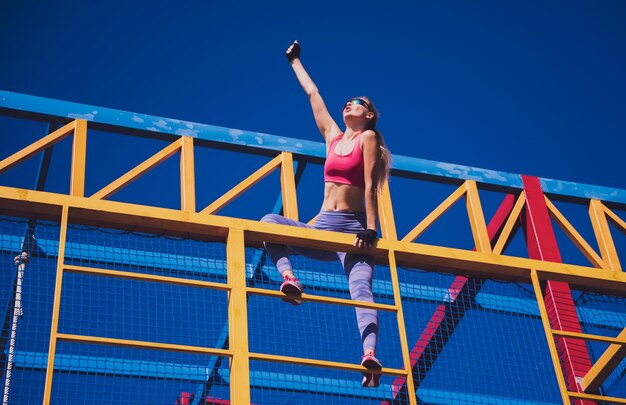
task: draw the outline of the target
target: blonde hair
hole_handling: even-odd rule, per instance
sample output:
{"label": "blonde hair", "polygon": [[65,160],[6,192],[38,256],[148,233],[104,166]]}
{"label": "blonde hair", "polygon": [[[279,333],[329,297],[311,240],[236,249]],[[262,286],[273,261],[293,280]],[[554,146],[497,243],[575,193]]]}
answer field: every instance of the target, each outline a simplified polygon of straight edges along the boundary
{"label": "blonde hair", "polygon": [[371,100],[368,97],[362,96],[356,98],[362,98],[369,104],[370,110],[375,116],[370,121],[367,129],[369,129],[375,132],[379,147],[373,182],[376,189],[379,193],[381,191],[384,184],[388,179],[392,159],[390,151],[387,147],[381,132],[375,128],[379,118],[379,113]]}

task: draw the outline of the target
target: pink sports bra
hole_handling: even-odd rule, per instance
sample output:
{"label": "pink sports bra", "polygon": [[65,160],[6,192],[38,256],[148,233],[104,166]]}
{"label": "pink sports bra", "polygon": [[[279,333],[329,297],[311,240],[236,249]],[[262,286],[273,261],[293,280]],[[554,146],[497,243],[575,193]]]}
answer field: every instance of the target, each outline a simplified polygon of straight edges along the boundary
{"label": "pink sports bra", "polygon": [[365,188],[364,169],[364,161],[360,141],[360,135],[356,137],[352,151],[348,154],[344,156],[335,153],[336,144],[343,138],[343,133],[333,139],[329,147],[324,167],[324,177],[325,181],[355,186]]}

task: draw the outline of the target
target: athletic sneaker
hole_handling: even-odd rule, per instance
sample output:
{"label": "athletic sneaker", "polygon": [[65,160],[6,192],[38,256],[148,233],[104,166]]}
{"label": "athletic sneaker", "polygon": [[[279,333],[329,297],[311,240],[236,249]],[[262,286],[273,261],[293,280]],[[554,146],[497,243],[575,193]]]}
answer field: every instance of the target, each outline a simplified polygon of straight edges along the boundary
{"label": "athletic sneaker", "polygon": [[[380,371],[382,368],[382,363],[374,356],[370,354],[362,356],[361,365],[369,370],[376,371]],[[377,387],[379,386],[381,374],[365,371],[362,372],[363,376],[362,385],[364,387]]]}
{"label": "athletic sneaker", "polygon": [[279,290],[287,296],[281,299],[295,306],[300,305],[303,301],[296,298],[293,296],[300,296],[304,292],[304,288],[298,279],[294,277],[286,276],[285,275],[284,280]]}

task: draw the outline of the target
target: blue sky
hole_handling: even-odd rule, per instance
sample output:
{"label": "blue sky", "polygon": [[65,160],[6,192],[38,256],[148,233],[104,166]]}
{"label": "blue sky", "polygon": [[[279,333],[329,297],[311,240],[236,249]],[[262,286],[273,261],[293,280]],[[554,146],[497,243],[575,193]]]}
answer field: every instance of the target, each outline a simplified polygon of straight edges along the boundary
{"label": "blue sky", "polygon": [[[381,110],[380,126],[392,153],[508,172],[622,188],[626,188],[626,179],[620,170],[626,127],[626,4],[622,1],[534,1],[512,2],[491,1],[341,2],[223,2],[109,1],[100,3],[25,1],[4,1],[0,17],[0,45],[4,62],[0,67],[0,89],[117,109],[310,140],[320,140],[307,100],[283,54],[294,38],[303,45],[302,60],[320,89],[335,119],[340,120],[340,108],[348,97],[368,94]],[[26,142],[25,134],[16,139],[11,131],[1,131],[2,145]],[[134,155],[135,141],[128,141],[127,156]],[[232,163],[224,159],[220,164],[233,170]],[[208,175],[200,173],[199,181],[207,181]],[[124,145],[116,149],[124,156]]]}
{"label": "blue sky", "polygon": [[[321,142],[307,100],[283,54],[294,38],[302,44],[302,61],[317,84],[333,116],[339,121],[342,104],[351,96],[368,95],[382,112],[379,127],[394,154],[502,171],[626,189],[626,180],[622,168],[626,130],[626,2],[622,0],[428,1],[177,1],[52,1],[4,0],[0,9],[0,90],[4,90],[128,111]],[[164,146],[160,142],[89,132],[87,192],[93,193]],[[267,160],[196,151],[198,208],[202,208]],[[171,160],[115,197],[120,199],[174,207],[178,204],[177,161]],[[428,197],[407,187],[393,205],[411,221],[398,221],[400,234],[407,231],[451,192],[451,188],[430,187]],[[0,160],[43,135],[42,131],[0,117]],[[321,169],[306,174],[298,196],[309,218],[322,201]],[[277,194],[264,190],[224,213],[256,218],[271,210]],[[473,243],[467,228],[461,233],[452,217],[432,240],[454,239],[453,245],[470,249]],[[28,179],[16,168],[0,177],[0,185],[32,186],[37,162],[27,165]],[[52,164],[68,174],[68,144],[60,145]],[[56,191],[68,186],[66,178],[54,173],[48,189]],[[594,244],[587,217],[583,235]],[[585,262],[578,252],[563,261]],[[496,201],[485,201],[486,212],[494,212]],[[397,179],[392,192],[409,184]],[[579,218],[586,217],[586,207],[578,207]],[[455,207],[457,216],[465,215],[462,207]],[[615,242],[626,248],[626,238]]]}

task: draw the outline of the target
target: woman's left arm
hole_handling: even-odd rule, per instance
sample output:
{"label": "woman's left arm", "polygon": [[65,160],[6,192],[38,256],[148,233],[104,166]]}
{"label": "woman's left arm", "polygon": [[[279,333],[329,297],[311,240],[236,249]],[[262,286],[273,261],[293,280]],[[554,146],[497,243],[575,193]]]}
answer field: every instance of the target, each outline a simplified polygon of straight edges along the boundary
{"label": "woman's left arm", "polygon": [[[378,163],[379,155],[379,144],[375,132],[371,130],[367,130],[361,135],[362,141],[362,147],[364,162],[365,196],[367,230],[373,230],[375,235],[377,231],[378,208],[377,189],[375,171]],[[355,244],[360,247],[368,247],[372,245],[374,241],[369,242],[361,240],[357,240]]]}

